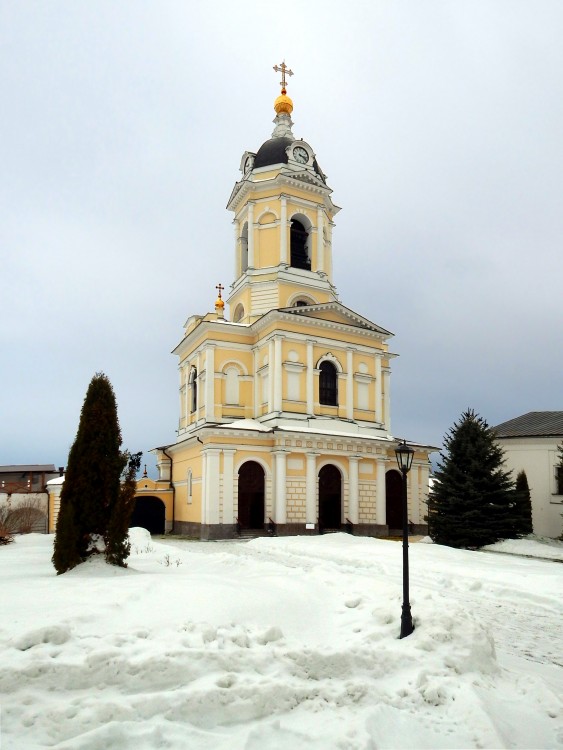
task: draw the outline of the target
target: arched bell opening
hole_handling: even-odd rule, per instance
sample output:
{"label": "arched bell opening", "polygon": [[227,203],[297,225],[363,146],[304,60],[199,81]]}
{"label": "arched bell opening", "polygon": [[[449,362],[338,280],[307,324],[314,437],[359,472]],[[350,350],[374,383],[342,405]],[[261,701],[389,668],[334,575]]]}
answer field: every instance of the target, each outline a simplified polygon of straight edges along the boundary
{"label": "arched bell opening", "polygon": [[310,233],[306,227],[304,221],[297,218],[292,218],[290,226],[290,267],[307,270],[311,270]]}

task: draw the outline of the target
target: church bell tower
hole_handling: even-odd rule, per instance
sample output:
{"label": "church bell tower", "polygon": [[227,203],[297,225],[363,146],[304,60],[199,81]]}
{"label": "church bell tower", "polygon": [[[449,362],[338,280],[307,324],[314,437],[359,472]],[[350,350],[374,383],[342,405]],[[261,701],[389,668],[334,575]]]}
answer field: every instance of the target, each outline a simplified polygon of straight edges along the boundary
{"label": "church bell tower", "polygon": [[271,309],[327,303],[338,299],[332,280],[332,237],[333,219],[339,209],[331,200],[331,191],[310,144],[293,136],[291,115],[293,103],[286,90],[286,76],[292,76],[292,71],[283,63],[273,69],[282,73],[281,93],[274,102],[275,116],[272,137],[261,145],[257,152],[244,151],[240,164],[241,178],[234,186],[227,208],[234,212],[235,244],[235,278],[228,300],[232,321],[242,323],[252,323]]}

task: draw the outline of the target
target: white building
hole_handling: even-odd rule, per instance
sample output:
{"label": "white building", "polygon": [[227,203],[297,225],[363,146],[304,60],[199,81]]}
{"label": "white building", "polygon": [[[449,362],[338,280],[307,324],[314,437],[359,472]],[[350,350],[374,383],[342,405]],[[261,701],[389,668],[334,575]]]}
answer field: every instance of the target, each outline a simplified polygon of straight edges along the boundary
{"label": "white building", "polygon": [[497,435],[497,439],[504,450],[506,458],[506,467],[513,472],[514,478],[521,470],[525,471],[531,493],[534,534],[555,538],[561,535],[563,528],[563,467],[559,466],[558,448],[563,442],[563,411],[542,411],[528,413],[500,424],[493,428]]}

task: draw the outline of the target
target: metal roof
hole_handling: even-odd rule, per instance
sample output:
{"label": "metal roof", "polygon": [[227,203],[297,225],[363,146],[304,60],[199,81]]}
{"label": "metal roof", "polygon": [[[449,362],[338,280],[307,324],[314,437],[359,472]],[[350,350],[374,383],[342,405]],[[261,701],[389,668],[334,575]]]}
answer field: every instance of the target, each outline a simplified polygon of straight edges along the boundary
{"label": "metal roof", "polygon": [[498,437],[538,437],[563,436],[563,411],[534,411],[504,422],[492,428]]}
{"label": "metal roof", "polygon": [[58,473],[58,471],[53,464],[48,465],[10,465],[0,466],[0,474],[9,473],[40,472],[53,473]]}

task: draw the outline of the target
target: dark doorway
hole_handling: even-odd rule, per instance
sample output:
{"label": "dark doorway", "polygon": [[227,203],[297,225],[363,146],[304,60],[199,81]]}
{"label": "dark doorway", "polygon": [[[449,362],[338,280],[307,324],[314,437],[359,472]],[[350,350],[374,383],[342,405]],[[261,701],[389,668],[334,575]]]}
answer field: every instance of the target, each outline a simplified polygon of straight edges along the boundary
{"label": "dark doorway", "polygon": [[386,522],[390,530],[402,530],[402,477],[399,471],[391,470],[386,473]]}
{"label": "dark doorway", "polygon": [[238,522],[243,529],[263,529],[265,517],[264,490],[265,484],[264,470],[256,461],[247,461],[240,467],[238,478]]}
{"label": "dark doorway", "polygon": [[134,510],[128,527],[141,527],[146,529],[152,534],[165,534],[165,506],[162,500],[155,497],[138,497],[136,500]]}
{"label": "dark doorway", "polygon": [[338,529],[341,527],[341,475],[339,470],[333,465],[326,465],[319,471],[319,521],[320,531]]}

